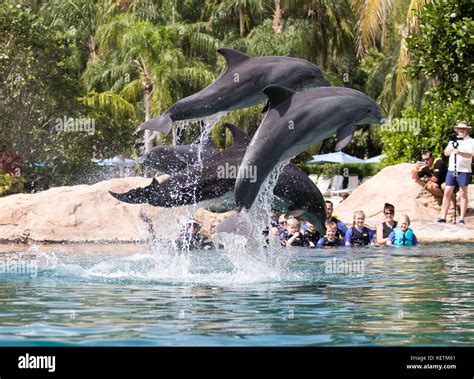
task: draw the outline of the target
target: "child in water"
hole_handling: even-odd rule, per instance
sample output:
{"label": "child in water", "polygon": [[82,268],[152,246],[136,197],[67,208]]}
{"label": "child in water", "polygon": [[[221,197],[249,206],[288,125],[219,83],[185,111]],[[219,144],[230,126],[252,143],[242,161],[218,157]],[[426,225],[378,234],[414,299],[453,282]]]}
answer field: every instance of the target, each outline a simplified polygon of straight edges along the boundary
{"label": "child in water", "polygon": [[320,234],[316,229],[314,225],[308,222],[306,222],[302,227],[303,232],[304,230],[304,236],[307,240],[310,248],[315,248],[320,238]]}
{"label": "child in water", "polygon": [[318,240],[317,245],[318,248],[327,247],[333,247],[340,246],[344,244],[344,241],[337,237],[336,238],[336,234],[338,229],[336,222],[331,222],[327,224],[326,225],[326,235]]}
{"label": "child in water", "polygon": [[185,230],[180,234],[179,238],[175,241],[178,248],[182,250],[186,248],[190,250],[199,249],[209,249],[214,248],[213,242],[202,234],[200,225],[194,220],[190,220],[186,225]]}
{"label": "child in water", "polygon": [[389,236],[387,241],[387,245],[400,246],[417,246],[417,241],[416,236],[411,228],[409,228],[410,224],[410,220],[408,215],[404,214],[399,218],[398,226],[393,229]]}
{"label": "child in water", "polygon": [[365,226],[364,227],[365,217],[365,213],[362,211],[355,211],[354,216],[353,227],[347,229],[345,236],[345,246],[356,246],[373,245],[375,244],[374,240],[375,240],[373,231]]}
{"label": "child in water", "polygon": [[305,247],[309,246],[309,242],[304,235],[300,230],[300,221],[295,218],[290,218],[287,222],[287,232],[281,244],[288,247],[291,246],[295,247],[297,246],[301,247]]}

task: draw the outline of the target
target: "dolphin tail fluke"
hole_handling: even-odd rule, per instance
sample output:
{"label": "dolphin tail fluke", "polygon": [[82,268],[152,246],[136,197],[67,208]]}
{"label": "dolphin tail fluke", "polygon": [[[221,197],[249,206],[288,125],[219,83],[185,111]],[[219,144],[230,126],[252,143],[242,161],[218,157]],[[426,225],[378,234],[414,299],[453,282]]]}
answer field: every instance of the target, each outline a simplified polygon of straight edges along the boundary
{"label": "dolphin tail fluke", "polygon": [[145,202],[139,191],[141,188],[137,189],[134,189],[129,191],[125,193],[117,193],[110,191],[109,192],[113,197],[120,201],[131,204],[138,204],[143,203]]}
{"label": "dolphin tail fluke", "polygon": [[145,187],[140,187],[136,188],[124,193],[117,193],[110,191],[109,192],[113,197],[120,201],[131,204],[141,204],[146,203],[157,206],[158,204],[159,196],[157,192],[159,188],[159,183],[154,177],[152,182],[149,186]]}
{"label": "dolphin tail fluke", "polygon": [[253,224],[251,219],[249,215],[246,211],[242,211],[231,215],[217,225],[213,233],[213,234],[226,233],[240,235],[248,239],[251,237],[253,230]]}
{"label": "dolphin tail fluke", "polygon": [[145,129],[148,130],[160,132],[166,135],[171,131],[173,121],[170,116],[165,114],[156,118],[147,121],[143,123],[136,129],[135,133]]}

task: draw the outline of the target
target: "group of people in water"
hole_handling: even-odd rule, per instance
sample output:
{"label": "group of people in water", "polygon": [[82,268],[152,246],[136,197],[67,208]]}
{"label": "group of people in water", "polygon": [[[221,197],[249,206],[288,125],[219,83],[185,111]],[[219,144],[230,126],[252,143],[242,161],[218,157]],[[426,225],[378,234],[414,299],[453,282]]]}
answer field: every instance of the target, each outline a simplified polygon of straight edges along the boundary
{"label": "group of people in water", "polygon": [[[386,203],[383,210],[386,219],[373,230],[365,225],[365,214],[362,210],[354,212],[353,226],[348,228],[345,223],[340,220],[333,213],[334,205],[329,199],[326,203],[326,234],[322,235],[317,231],[314,225],[306,221],[301,221],[295,217],[272,211],[271,218],[271,228],[267,233],[267,242],[272,245],[275,241],[282,246],[291,247],[329,248],[343,246],[387,245],[400,246],[414,246],[418,244],[416,237],[410,226],[410,220],[407,215],[403,215],[399,218],[398,222],[394,220],[395,216],[395,209],[392,204]],[[176,242],[178,249],[209,249],[219,247],[215,245],[211,239],[204,235],[199,224],[192,219],[186,225]],[[217,224],[215,220],[210,227],[210,233]]]}
{"label": "group of people in water", "polygon": [[398,222],[394,220],[395,214],[395,209],[392,204],[386,203],[383,210],[385,217],[385,221],[374,230],[365,225],[365,213],[361,210],[354,212],[353,223],[352,227],[347,227],[345,223],[340,220],[333,213],[334,205],[329,199],[326,203],[327,214],[326,225],[326,233],[323,237],[318,233],[313,225],[307,222],[301,223],[298,219],[291,216],[287,218],[284,214],[277,217],[277,212],[273,213],[271,234],[273,238],[278,238],[282,246],[291,247],[297,247],[326,248],[341,246],[391,245],[396,246],[414,246],[418,244],[416,237],[413,231],[410,227],[410,218],[406,215],[402,215]]}

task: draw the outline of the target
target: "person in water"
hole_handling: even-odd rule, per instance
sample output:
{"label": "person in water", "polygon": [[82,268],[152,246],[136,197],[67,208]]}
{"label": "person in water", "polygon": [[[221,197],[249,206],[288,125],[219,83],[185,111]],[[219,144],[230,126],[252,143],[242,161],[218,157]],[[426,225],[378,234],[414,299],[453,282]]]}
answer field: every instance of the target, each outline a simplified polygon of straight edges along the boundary
{"label": "person in water", "polygon": [[290,218],[287,222],[287,232],[282,243],[286,247],[292,246],[293,247],[309,247],[309,241],[305,236],[300,229],[300,221],[295,218]]}
{"label": "person in water", "polygon": [[372,230],[364,225],[365,219],[365,213],[362,211],[355,211],[354,214],[353,227],[347,229],[345,236],[345,246],[355,246],[374,245],[375,241],[374,234]]}
{"label": "person in water", "polygon": [[314,248],[316,247],[318,242],[320,238],[320,234],[316,229],[314,225],[308,222],[306,222],[305,227],[301,228],[303,229],[305,238],[308,240],[309,246],[309,247]]}
{"label": "person in water", "polygon": [[344,241],[336,236],[338,228],[337,227],[336,223],[332,222],[328,223],[330,224],[326,224],[326,235],[318,240],[317,245],[318,248],[327,247],[333,247],[340,246],[344,244]]}
{"label": "person in water", "polygon": [[328,200],[325,201],[326,205],[326,216],[327,214],[326,224],[332,222],[336,223],[338,229],[336,234],[338,238],[344,238],[345,235],[347,231],[347,228],[345,224],[340,220],[339,220],[337,216],[333,215],[334,206],[332,202]]}
{"label": "person in water", "polygon": [[385,203],[383,211],[385,217],[385,221],[377,226],[376,235],[376,239],[377,245],[386,245],[389,236],[393,229],[393,228],[397,226],[397,222],[394,221],[395,209],[393,205],[388,203]]}
{"label": "person in water", "polygon": [[214,248],[213,242],[203,235],[200,226],[196,221],[192,220],[187,223],[183,233],[180,235],[176,241],[176,244],[179,249],[184,249],[188,248],[189,250],[200,249],[209,249]]}
{"label": "person in water", "polygon": [[416,236],[411,228],[409,228],[410,224],[410,220],[407,214],[403,214],[400,218],[398,226],[393,229],[388,238],[387,245],[400,246],[417,246],[417,241]]}

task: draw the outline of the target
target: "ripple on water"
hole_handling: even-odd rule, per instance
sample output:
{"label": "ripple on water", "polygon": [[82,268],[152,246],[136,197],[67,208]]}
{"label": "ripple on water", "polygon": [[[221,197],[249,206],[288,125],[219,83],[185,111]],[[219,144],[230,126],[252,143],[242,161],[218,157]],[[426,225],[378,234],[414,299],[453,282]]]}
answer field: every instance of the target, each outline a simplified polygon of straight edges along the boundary
{"label": "ripple on water", "polygon": [[37,273],[0,273],[0,343],[4,345],[14,344],[159,345],[282,345],[473,344],[474,338],[474,248],[464,245],[432,245],[406,249],[389,249],[379,248],[327,250],[294,249],[290,250],[268,250],[258,255],[243,249],[224,251],[200,251],[178,254],[166,247],[160,246],[149,249],[142,246],[118,253],[116,246],[95,251],[93,246],[78,246],[76,251],[52,248],[47,252],[36,246],[26,254],[10,251],[1,258],[34,261],[37,266]]}

